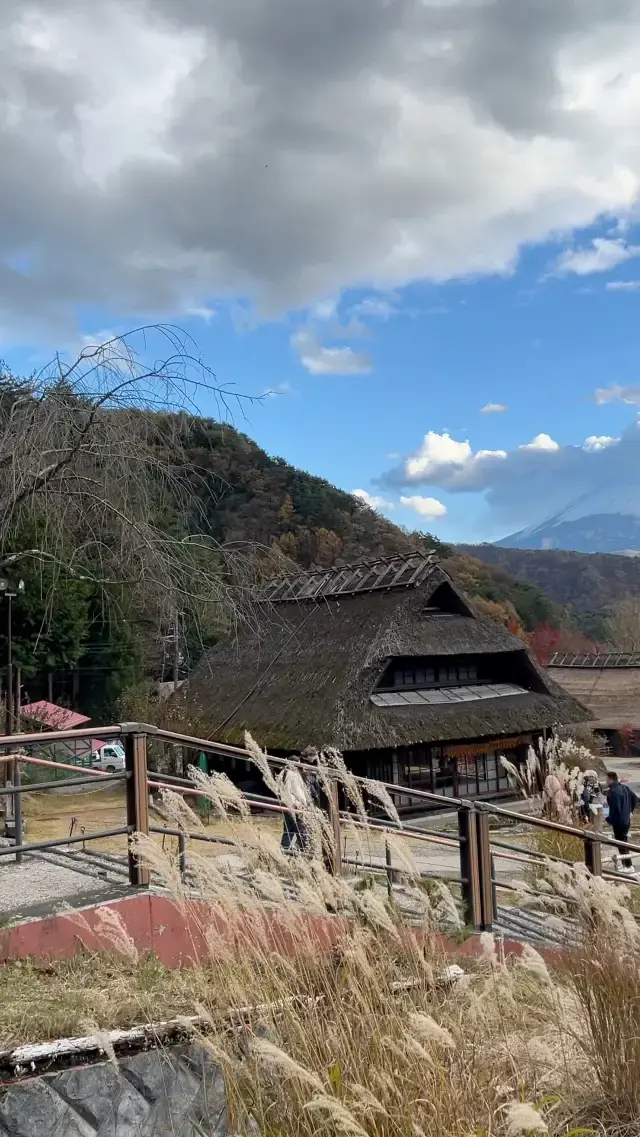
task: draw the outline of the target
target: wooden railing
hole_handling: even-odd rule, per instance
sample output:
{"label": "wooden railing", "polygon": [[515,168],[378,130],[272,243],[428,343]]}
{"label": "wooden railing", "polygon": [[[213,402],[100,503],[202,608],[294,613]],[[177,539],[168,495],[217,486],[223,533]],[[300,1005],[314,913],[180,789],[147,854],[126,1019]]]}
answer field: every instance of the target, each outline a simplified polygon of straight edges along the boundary
{"label": "wooden railing", "polygon": [[[0,736],[0,764],[11,764],[12,780],[0,788],[0,794],[15,799],[15,843],[0,848],[0,858],[13,855],[19,863],[26,853],[135,833],[168,835],[177,838],[181,868],[186,870],[188,841],[235,845],[231,837],[150,824],[149,792],[163,788],[188,796],[203,797],[203,789],[188,779],[149,771],[149,742],[165,747],[180,747],[183,756],[190,751],[255,763],[251,753],[245,749],[160,729],[145,723],[126,723],[99,729],[100,739],[122,739],[125,752],[125,770],[113,773],[87,769],[85,774],[54,782],[21,783],[20,769],[26,765],[77,773],[77,764],[40,758],[32,750],[94,737],[97,729]],[[603,850],[613,848],[640,855],[640,845],[620,842],[596,831],[565,825],[489,803],[456,798],[391,783],[380,783],[392,798],[409,797],[431,811],[436,807],[458,814],[456,833],[429,832],[414,822],[399,824],[388,817],[369,815],[366,820],[339,807],[340,775],[334,768],[322,767],[320,772],[328,789],[327,806],[333,838],[330,854],[331,870],[337,875],[354,862],[343,846],[344,827],[362,827],[383,836],[400,835],[425,845],[457,850],[458,876],[468,925],[478,930],[491,930],[496,918],[496,888],[510,888],[510,884],[496,880],[494,858],[530,865],[541,865],[550,860],[562,861],[509,841],[490,831],[491,818],[574,837],[582,843],[584,861],[590,873],[631,884],[636,881],[603,865]],[[120,783],[125,783],[126,822],[123,826],[36,842],[23,842],[20,802],[23,794],[96,784]],[[243,797],[252,813],[282,814],[287,808],[269,793],[244,793]],[[129,842],[128,867],[130,886],[143,889],[150,884],[149,870]],[[358,857],[358,865],[386,875],[389,888],[400,869],[394,866],[388,842],[383,860],[366,863]],[[275,771],[292,762],[268,755],[268,763]],[[318,774],[318,767],[299,761],[292,763],[304,773]],[[366,780],[354,776],[354,781],[366,792]]]}

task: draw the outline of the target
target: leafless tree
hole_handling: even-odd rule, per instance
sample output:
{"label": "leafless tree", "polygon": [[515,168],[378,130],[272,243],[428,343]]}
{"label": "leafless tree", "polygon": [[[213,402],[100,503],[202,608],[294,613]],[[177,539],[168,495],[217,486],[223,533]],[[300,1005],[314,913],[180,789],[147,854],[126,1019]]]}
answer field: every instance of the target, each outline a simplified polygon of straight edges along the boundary
{"label": "leafless tree", "polygon": [[612,649],[621,652],[640,652],[640,597],[627,597],[616,605],[608,623],[608,638]]}
{"label": "leafless tree", "polygon": [[[245,546],[222,546],[207,535],[202,506],[198,510],[194,486],[199,474],[187,460],[184,444],[200,397],[215,398],[219,417],[229,417],[233,402],[240,409],[244,400],[221,385],[195,352],[195,346],[181,331],[165,325],[146,328],[84,349],[70,365],[57,358],[30,379],[18,379],[0,367],[0,574],[28,558],[53,566],[53,570],[109,588],[124,586],[130,599],[155,622],[208,612],[228,624],[247,619],[262,558]],[[159,338],[168,354],[159,362],[146,363]],[[27,548],[19,535],[35,534]]]}

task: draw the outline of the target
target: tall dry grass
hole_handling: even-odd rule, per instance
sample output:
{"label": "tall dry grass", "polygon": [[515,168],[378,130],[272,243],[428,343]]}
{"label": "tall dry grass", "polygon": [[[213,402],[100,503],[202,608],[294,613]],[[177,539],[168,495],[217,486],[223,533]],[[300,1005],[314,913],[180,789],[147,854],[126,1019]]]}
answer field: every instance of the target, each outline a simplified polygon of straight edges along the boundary
{"label": "tall dry grass", "polygon": [[[137,850],[172,897],[192,932],[197,996],[189,1010],[202,1016],[202,1040],[224,1072],[233,1134],[269,1137],[517,1137],[521,1134],[599,1134],[622,1137],[640,1133],[640,1028],[638,1004],[639,939],[627,889],[588,876],[585,870],[550,866],[563,889],[571,892],[581,943],[553,969],[529,946],[518,961],[502,959],[491,936],[482,938],[482,957],[454,982],[436,932],[452,916],[453,896],[444,903],[421,889],[409,841],[400,831],[394,841],[394,865],[401,865],[405,893],[416,896],[411,928],[395,899],[381,886],[360,888],[358,878],[334,878],[325,870],[322,851],[331,834],[324,816],[309,810],[310,856],[287,857],[269,835],[256,836],[244,803],[224,776],[196,774],[199,790],[229,822],[236,843],[235,858],[199,857],[196,843],[189,844],[190,886],[183,885],[177,863],[153,841],[136,837]],[[105,946],[122,954],[131,968],[136,947],[115,920],[105,917]],[[203,824],[178,795],[169,793],[164,806],[176,825],[195,833]],[[330,945],[302,915],[323,917],[333,931]],[[357,785],[347,776],[346,787],[361,820],[364,812]],[[258,766],[267,761],[250,739]],[[344,779],[338,756],[331,761]],[[274,943],[274,920],[280,932]]]}

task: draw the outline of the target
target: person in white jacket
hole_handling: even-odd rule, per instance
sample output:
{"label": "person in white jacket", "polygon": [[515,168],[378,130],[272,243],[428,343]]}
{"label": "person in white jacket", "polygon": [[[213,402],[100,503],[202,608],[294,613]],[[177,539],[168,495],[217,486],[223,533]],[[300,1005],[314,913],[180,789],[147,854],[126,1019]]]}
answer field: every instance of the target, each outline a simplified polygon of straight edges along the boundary
{"label": "person in white jacket", "polygon": [[278,781],[282,788],[281,797],[283,803],[287,808],[283,815],[283,832],[281,842],[281,849],[290,849],[295,840],[300,851],[306,851],[309,843],[307,826],[305,820],[305,814],[311,804],[305,783],[299,771],[293,766],[287,766],[279,776]]}

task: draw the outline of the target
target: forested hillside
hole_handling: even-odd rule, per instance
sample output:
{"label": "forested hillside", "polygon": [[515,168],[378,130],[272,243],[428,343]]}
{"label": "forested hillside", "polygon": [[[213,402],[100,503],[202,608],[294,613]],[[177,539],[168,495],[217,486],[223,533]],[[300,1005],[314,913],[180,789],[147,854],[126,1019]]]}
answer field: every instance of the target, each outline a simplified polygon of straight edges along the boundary
{"label": "forested hillside", "polygon": [[606,554],[588,554],[571,551],[511,549],[488,544],[457,546],[457,552],[481,561],[492,569],[500,569],[538,586],[555,602],[576,612],[583,621],[590,618],[600,619],[614,609],[616,605],[630,597],[640,597],[640,558]]}
{"label": "forested hillside", "polygon": [[[407,531],[393,524],[347,493],[268,454],[247,436],[218,421],[162,414],[150,415],[152,443],[162,469],[174,465],[182,493],[180,508],[172,508],[171,479],[165,479],[155,512],[157,527],[170,533],[206,535],[212,544],[198,555],[208,562],[209,577],[215,575],[216,560],[228,586],[233,587],[234,564],[240,572],[245,559],[251,566],[250,579],[294,562],[304,568],[334,565],[435,546],[446,560],[448,569],[485,615],[502,622],[524,638],[541,626],[559,628],[573,625],[562,604],[554,603],[535,583],[520,581],[478,559],[457,555],[428,534]],[[56,701],[75,706],[99,721],[116,715],[121,692],[149,678],[170,678],[176,650],[172,627],[150,592],[143,604],[134,598],[127,583],[96,587],[46,560],[26,559],[18,571],[26,583],[25,591],[15,598],[13,616],[14,660],[21,665],[26,698],[54,697]],[[210,643],[221,633],[216,624],[195,627],[187,613],[180,623],[179,650],[181,674],[186,674],[203,647],[203,632]],[[26,548],[39,543],[29,526],[13,531],[11,539]],[[0,626],[0,667],[6,650]]]}
{"label": "forested hillside", "polygon": [[[284,554],[306,569],[314,565],[330,566],[341,560],[345,562],[413,549],[420,540],[419,535],[404,532],[345,492],[288,464],[284,459],[271,457],[248,437],[229,426],[210,420],[190,419],[184,442],[184,452],[191,466],[194,501],[205,516],[212,535],[221,542],[256,542],[266,547],[277,544]],[[194,510],[193,525],[202,524]]]}
{"label": "forested hillside", "polygon": [[266,548],[277,546],[286,556],[303,567],[326,566],[412,550],[419,546],[434,547],[447,559],[447,568],[470,596],[484,600],[484,613],[527,633],[542,624],[558,626],[571,623],[561,605],[552,602],[536,584],[515,580],[502,570],[489,568],[479,560],[457,555],[431,535],[407,531],[389,522],[356,498],[278,458],[272,458],[252,440],[228,426],[208,420],[192,419],[185,448],[193,470],[194,501],[205,516],[213,534],[221,542],[258,542]]}

